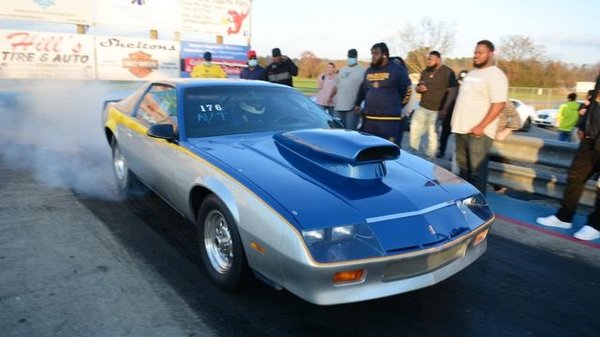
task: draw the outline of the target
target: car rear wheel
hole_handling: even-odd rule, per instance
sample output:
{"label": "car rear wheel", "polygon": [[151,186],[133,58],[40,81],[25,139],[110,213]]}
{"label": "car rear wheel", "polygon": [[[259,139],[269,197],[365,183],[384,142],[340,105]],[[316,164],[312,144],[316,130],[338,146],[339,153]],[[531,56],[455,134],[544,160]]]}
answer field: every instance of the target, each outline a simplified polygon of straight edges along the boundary
{"label": "car rear wheel", "polygon": [[138,189],[136,188],[140,185],[136,177],[133,173],[129,168],[128,164],[116,140],[113,139],[111,146],[112,147],[113,167],[117,182],[117,187],[120,194],[128,196]]}
{"label": "car rear wheel", "polygon": [[237,227],[233,218],[221,200],[213,195],[209,195],[203,202],[198,213],[197,223],[199,234],[199,244],[204,265],[212,281],[221,288],[225,290],[233,290],[245,284],[249,277],[249,272],[239,233]]}

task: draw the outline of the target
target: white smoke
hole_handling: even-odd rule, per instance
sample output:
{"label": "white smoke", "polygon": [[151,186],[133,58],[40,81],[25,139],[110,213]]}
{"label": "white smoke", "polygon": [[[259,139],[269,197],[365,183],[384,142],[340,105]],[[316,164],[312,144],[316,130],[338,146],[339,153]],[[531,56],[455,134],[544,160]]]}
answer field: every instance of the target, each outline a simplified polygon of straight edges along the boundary
{"label": "white smoke", "polygon": [[14,168],[30,170],[38,182],[49,186],[67,188],[84,195],[111,199],[116,197],[110,150],[101,125],[101,111],[105,100],[125,97],[133,86],[129,84],[123,84],[95,81],[55,81],[3,80],[0,87],[0,141],[3,145],[0,149],[0,160]]}

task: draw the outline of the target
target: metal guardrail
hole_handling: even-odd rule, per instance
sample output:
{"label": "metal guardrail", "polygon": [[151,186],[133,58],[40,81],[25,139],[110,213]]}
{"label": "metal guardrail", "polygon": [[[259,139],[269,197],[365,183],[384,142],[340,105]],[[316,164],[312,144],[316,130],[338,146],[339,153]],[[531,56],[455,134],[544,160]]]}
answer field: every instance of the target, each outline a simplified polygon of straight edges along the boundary
{"label": "metal guardrail", "polygon": [[[534,193],[557,199],[562,199],[564,190],[566,186],[567,171],[570,165],[578,144],[529,137],[512,135],[503,141],[495,141],[492,147],[489,168],[489,183],[506,187],[512,189]],[[579,203],[587,206],[594,206],[596,191],[596,181],[589,180],[586,184]]]}

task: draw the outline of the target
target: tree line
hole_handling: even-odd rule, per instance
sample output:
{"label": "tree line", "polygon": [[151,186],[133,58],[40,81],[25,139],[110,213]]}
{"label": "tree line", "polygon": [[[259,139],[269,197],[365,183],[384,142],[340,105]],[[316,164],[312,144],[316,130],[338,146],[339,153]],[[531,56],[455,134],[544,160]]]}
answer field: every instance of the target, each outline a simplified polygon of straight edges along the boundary
{"label": "tree line", "polygon": [[[546,55],[544,47],[535,43],[530,37],[519,35],[503,36],[497,45],[498,52],[497,65],[506,73],[511,87],[573,88],[578,81],[595,81],[600,69],[600,63],[577,65],[550,59]],[[443,20],[434,20],[430,18],[424,18],[416,25],[408,23],[401,29],[385,38],[389,45],[391,54],[403,57],[409,69],[409,73],[419,73],[425,68],[427,55],[432,50],[437,50],[443,55],[449,53],[454,46],[456,31],[454,23]],[[322,73],[329,62],[334,63],[338,69],[346,65],[346,59],[337,59],[333,60],[319,57],[311,51],[304,51],[299,58],[293,59],[299,67],[299,77],[306,78],[316,78]],[[456,73],[464,69],[472,69],[472,57],[443,58],[444,64],[452,68]],[[359,62],[364,66],[368,66],[368,62]]]}

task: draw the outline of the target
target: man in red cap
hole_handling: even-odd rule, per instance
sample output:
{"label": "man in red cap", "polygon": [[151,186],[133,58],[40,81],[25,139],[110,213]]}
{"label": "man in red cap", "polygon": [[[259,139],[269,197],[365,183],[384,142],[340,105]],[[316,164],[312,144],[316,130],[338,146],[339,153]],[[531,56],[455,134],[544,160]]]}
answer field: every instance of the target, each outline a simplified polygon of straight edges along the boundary
{"label": "man in red cap", "polygon": [[240,76],[241,79],[258,80],[264,79],[265,75],[265,69],[258,64],[257,56],[255,50],[249,50],[247,56],[248,54],[248,67],[244,68],[241,73]]}

